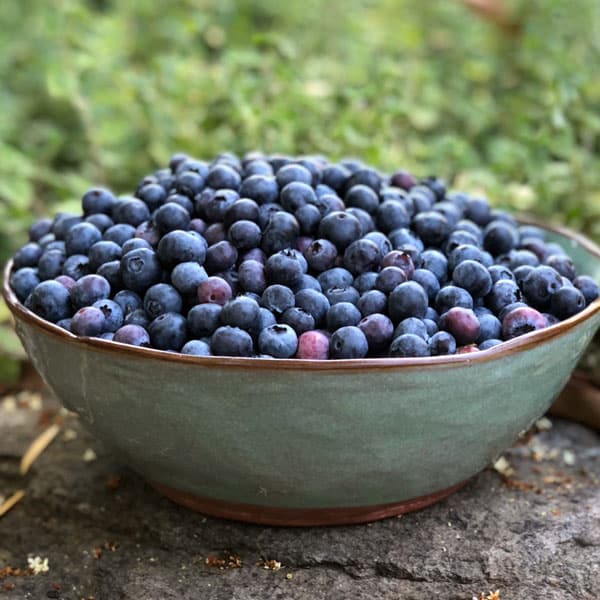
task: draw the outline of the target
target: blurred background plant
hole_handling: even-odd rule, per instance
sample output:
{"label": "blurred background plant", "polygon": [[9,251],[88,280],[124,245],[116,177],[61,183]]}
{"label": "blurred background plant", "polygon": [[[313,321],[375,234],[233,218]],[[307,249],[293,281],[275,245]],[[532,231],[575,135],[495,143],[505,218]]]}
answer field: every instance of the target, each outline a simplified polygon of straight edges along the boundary
{"label": "blurred background plant", "polygon": [[[77,210],[79,199],[89,185],[102,183],[122,193],[131,191],[143,174],[165,164],[172,151],[183,150],[203,158],[223,150],[242,152],[250,150],[359,156],[385,170],[403,166],[421,174],[442,174],[460,189],[485,192],[496,204],[569,224],[600,241],[600,77],[600,3],[596,0],[466,0],[427,2],[418,0],[186,0],[165,5],[151,0],[58,0],[51,2],[3,2],[0,19],[0,264],[25,240],[25,230],[33,218],[60,210]],[[0,328],[4,356],[19,356],[19,345]],[[0,361],[0,378],[9,379],[15,368],[9,360]],[[8,317],[0,307],[0,322]]]}

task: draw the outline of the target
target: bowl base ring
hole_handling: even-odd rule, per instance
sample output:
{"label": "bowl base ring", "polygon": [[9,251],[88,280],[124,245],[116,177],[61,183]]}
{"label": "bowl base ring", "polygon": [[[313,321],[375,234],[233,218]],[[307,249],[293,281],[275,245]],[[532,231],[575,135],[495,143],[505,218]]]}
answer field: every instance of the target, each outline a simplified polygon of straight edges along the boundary
{"label": "bowl base ring", "polygon": [[422,509],[446,498],[466,485],[469,479],[433,493],[399,502],[357,507],[327,508],[293,508],[271,507],[217,500],[181,491],[153,481],[149,483],[161,494],[174,502],[192,510],[214,517],[257,524],[283,526],[311,526],[356,524],[374,521]]}

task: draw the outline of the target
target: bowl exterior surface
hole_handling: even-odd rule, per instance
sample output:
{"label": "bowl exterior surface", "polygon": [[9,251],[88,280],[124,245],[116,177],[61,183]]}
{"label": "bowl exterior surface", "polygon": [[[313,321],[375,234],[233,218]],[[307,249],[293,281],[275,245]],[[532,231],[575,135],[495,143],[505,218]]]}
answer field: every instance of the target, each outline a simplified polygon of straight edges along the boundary
{"label": "bowl exterior surface", "polygon": [[[463,356],[456,362],[417,365],[360,361],[355,369],[339,368],[334,360],[318,369],[282,368],[281,362],[263,359],[259,368],[254,360],[234,362],[165,360],[165,353],[139,354],[112,343],[68,338],[40,325],[13,308],[19,335],[36,368],[66,407],[78,413],[87,427],[147,479],[168,488],[216,500],[262,507],[310,509],[348,508],[401,502],[451,487],[479,472],[550,406],[567,381],[575,365],[600,324],[600,310],[525,349],[514,347],[479,358],[477,354]],[[600,259],[581,248],[569,248],[580,269],[600,276]]]}

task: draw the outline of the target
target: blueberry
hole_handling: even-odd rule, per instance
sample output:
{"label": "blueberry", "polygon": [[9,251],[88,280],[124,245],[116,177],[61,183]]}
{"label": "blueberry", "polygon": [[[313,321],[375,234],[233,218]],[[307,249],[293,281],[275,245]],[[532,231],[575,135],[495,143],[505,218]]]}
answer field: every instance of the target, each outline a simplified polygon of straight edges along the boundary
{"label": "blueberry", "polygon": [[87,306],[79,309],[72,317],[70,329],[75,335],[92,337],[94,336],[98,336],[104,332],[106,323],[104,313],[99,309],[91,306]]}
{"label": "blueberry", "polygon": [[231,227],[236,221],[251,221],[258,224],[259,216],[259,206],[255,201],[248,198],[242,198],[237,200],[227,208],[224,215],[223,222],[226,227]]}
{"label": "blueberry", "polygon": [[347,326],[339,329],[334,332],[330,340],[330,355],[332,359],[351,359],[362,358],[367,355],[369,348],[367,338],[360,328],[353,326]]}
{"label": "blueberry", "polygon": [[17,270],[26,267],[36,267],[43,253],[42,247],[38,243],[29,242],[20,248],[13,257],[13,269]]}
{"label": "blueberry", "polygon": [[393,336],[395,338],[405,334],[412,334],[420,337],[427,341],[429,337],[427,326],[422,319],[414,317],[410,317],[400,321],[400,322],[394,331]]}
{"label": "blueberry", "polygon": [[[68,276],[73,279],[77,280],[86,275],[90,274],[91,270],[89,264],[89,258],[85,255],[73,255],[64,260],[61,273]],[[42,258],[40,261],[38,268],[39,272],[46,274],[42,265]]]}
{"label": "blueberry", "polygon": [[[170,166],[173,173],[177,175],[184,172],[189,171],[195,172],[203,177],[206,177],[208,173],[208,167],[206,163],[181,154],[177,154],[172,157]],[[177,157],[177,164],[173,163]],[[180,157],[185,157],[181,160],[179,160]]]}
{"label": "blueberry", "polygon": [[240,190],[240,196],[252,199],[259,205],[276,202],[279,194],[279,187],[275,177],[263,175],[251,175],[242,182]]}
{"label": "blueberry", "polygon": [[586,306],[586,301],[584,295],[577,288],[568,286],[563,286],[552,295],[550,303],[550,312],[560,319],[566,319],[582,311]]}
{"label": "blueberry", "polygon": [[502,319],[502,339],[507,340],[517,337],[529,332],[545,328],[547,324],[545,317],[535,309],[526,306],[515,308],[511,311]]}
{"label": "blueberry", "polygon": [[70,318],[65,318],[67,319],[62,319],[57,322],[56,325],[67,331],[71,332],[71,325],[72,319]]}
{"label": "blueberry", "polygon": [[294,294],[290,288],[279,284],[274,284],[268,286],[264,291],[261,297],[261,305],[277,315],[281,315],[287,309],[295,305],[295,299]]}
{"label": "blueberry", "polygon": [[218,328],[212,335],[210,343],[211,352],[217,356],[230,356],[245,357],[252,356],[254,349],[252,338],[249,333],[239,328],[227,326],[223,326]]}
{"label": "blueberry", "polygon": [[115,292],[123,288],[123,282],[121,272],[120,260],[115,260],[104,263],[97,268],[96,274],[101,276],[109,282],[112,292]]}
{"label": "blueberry", "polygon": [[338,250],[342,251],[361,236],[361,227],[360,222],[356,218],[349,214],[341,211],[335,211],[328,214],[323,218],[319,227],[319,236],[328,239],[335,244]]}
{"label": "blueberry", "polygon": [[258,312],[258,319],[256,323],[256,330],[259,334],[265,328],[278,322],[274,314],[269,310],[261,306]]}
{"label": "blueberry", "polygon": [[76,281],[70,292],[71,300],[74,308],[78,309],[83,307],[90,306],[96,301],[109,298],[111,289],[108,281],[102,276],[93,274],[86,275]]}
{"label": "blueberry", "polygon": [[164,313],[153,320],[148,327],[148,331],[152,346],[157,349],[162,350],[171,350],[179,352],[187,340],[186,319],[181,314],[175,313]]}
{"label": "blueberry", "polygon": [[212,356],[209,343],[201,340],[190,340],[183,346],[180,352],[183,354],[197,356]]}
{"label": "blueberry", "polygon": [[501,336],[501,331],[502,325],[499,319],[491,313],[482,313],[476,312],[479,321],[480,329],[479,338],[475,341],[480,344],[489,339],[499,339]]}
{"label": "blueberry", "polygon": [[120,246],[114,242],[103,240],[101,240],[92,245],[89,249],[88,255],[89,263],[89,268],[94,272],[101,264],[115,260],[120,259],[122,252],[122,250]]}
{"label": "blueberry", "polygon": [[145,328],[137,325],[125,325],[116,331],[113,339],[117,342],[128,344],[136,346],[146,347],[150,347],[150,338]]}
{"label": "blueberry", "polygon": [[113,300],[120,306],[122,311],[125,316],[129,315],[133,311],[142,307],[142,300],[139,295],[132,291],[128,290],[122,290],[114,295]]}
{"label": "blueberry", "polygon": [[330,338],[326,332],[316,330],[314,331],[308,331],[300,335],[298,339],[298,346],[296,354],[296,358],[314,360],[327,360],[329,357],[329,352]]}
{"label": "blueberry", "polygon": [[487,268],[492,280],[492,284],[494,284],[501,279],[506,280],[511,280],[516,282],[515,276],[512,272],[507,266],[499,265],[493,265]]}
{"label": "blueberry", "polygon": [[[119,254],[118,259],[122,255],[126,253],[139,248],[143,248],[152,249],[152,246],[144,239],[136,237],[126,241],[123,245],[119,250]],[[102,244],[106,243],[109,244],[113,242],[110,242],[102,241],[97,244],[103,243]]]}
{"label": "blueberry", "polygon": [[409,172],[404,170],[399,170],[392,174],[390,179],[390,183],[394,186],[407,190],[411,188],[416,185],[417,181],[413,175]]}
{"label": "blueberry", "polygon": [[259,304],[254,300],[245,296],[239,296],[230,300],[224,305],[220,314],[220,319],[222,324],[243,329],[251,333],[255,331],[259,316]]}
{"label": "blueberry", "polygon": [[447,355],[451,355],[456,353],[456,347],[457,347],[455,338],[449,333],[445,331],[440,331],[431,336],[428,342],[429,349],[432,356]]}
{"label": "blueberry", "polygon": [[54,219],[52,227],[52,232],[55,236],[56,240],[64,240],[67,233],[73,226],[82,222],[83,220],[81,216],[75,215],[68,213],[58,213]]}
{"label": "blueberry", "polygon": [[323,272],[317,277],[322,289],[329,289],[333,287],[344,287],[351,286],[354,280],[352,273],[345,269],[340,267],[334,267]]}
{"label": "blueberry", "polygon": [[340,302],[329,307],[326,317],[327,328],[332,331],[334,331],[345,326],[357,325],[362,318],[362,315],[360,311],[354,304],[347,302]]}
{"label": "blueberry", "polygon": [[[153,248],[157,246],[160,240],[161,235],[158,229],[153,221],[148,221],[140,224],[135,230],[135,239],[140,239],[146,242],[149,246]],[[121,245],[126,246],[127,240]]]}
{"label": "blueberry", "polygon": [[388,300],[386,294],[378,290],[369,290],[361,295],[356,304],[363,317],[365,317],[371,314],[380,313],[386,313],[387,311]]}
{"label": "blueberry", "polygon": [[308,204],[315,205],[317,198],[315,191],[308,185],[299,181],[286,184],[281,190],[279,202],[286,211],[292,213],[296,212],[298,209]]}
{"label": "blueberry", "polygon": [[93,307],[101,310],[105,318],[104,332],[115,332],[122,326],[124,317],[123,312],[119,304],[111,300],[105,299],[96,301],[93,305]]}
{"label": "blueberry", "polygon": [[425,319],[430,320],[436,323],[436,324],[439,323],[439,314],[435,309],[430,306],[429,305],[426,312]]}
{"label": "blueberry", "polygon": [[23,302],[40,282],[37,269],[30,267],[24,267],[14,271],[10,277],[10,285],[19,301]]}
{"label": "blueberry", "polygon": [[391,244],[385,235],[380,232],[375,232],[375,224],[371,215],[361,208],[355,207],[350,207],[346,209],[346,213],[356,218],[359,222],[361,229],[361,235],[365,236],[372,233],[379,233],[386,242],[391,249]]}
{"label": "blueberry", "polygon": [[122,223],[114,225],[105,230],[102,235],[102,239],[109,241],[112,241],[121,246],[128,240],[134,237],[136,233],[136,229],[130,225]]}
{"label": "blueberry", "polygon": [[150,323],[150,319],[146,313],[143,309],[135,309],[124,317],[124,325],[136,325],[147,329]]}
{"label": "blueberry", "polygon": [[439,314],[442,314],[454,307],[473,308],[473,297],[463,288],[451,285],[446,286],[441,288],[436,297],[435,303],[435,307]]}
{"label": "blueberry", "polygon": [[412,279],[423,287],[428,297],[430,303],[433,303],[440,289],[440,284],[434,273],[426,269],[415,269]]}
{"label": "blueberry", "polygon": [[226,189],[217,189],[204,206],[204,217],[211,222],[222,222],[224,219],[227,212],[239,199],[238,193],[232,190]]}
{"label": "blueberry", "polygon": [[238,257],[238,251],[234,245],[227,241],[221,241],[208,247],[206,251],[206,257],[204,263],[207,272],[212,274],[226,270],[235,265]]}
{"label": "blueberry", "polygon": [[113,218],[116,223],[124,223],[136,227],[142,223],[150,219],[150,211],[147,205],[141,200],[134,198],[128,198],[123,202],[117,203],[113,210]]}
{"label": "blueberry", "polygon": [[379,206],[379,198],[376,192],[369,186],[361,184],[357,184],[349,188],[346,192],[344,198],[344,202],[346,206],[359,208],[370,214],[374,214],[377,210]]}
{"label": "blueberry", "polygon": [[526,265],[522,265],[514,269],[513,276],[515,281],[520,288],[522,288],[525,280],[528,276],[533,270],[535,266]]}
{"label": "blueberry", "polygon": [[206,232],[207,228],[207,224],[203,219],[195,218],[190,221],[189,231],[194,231],[202,235]]}
{"label": "blueberry", "polygon": [[257,261],[253,260],[245,260],[239,265],[238,274],[239,284],[244,291],[258,294],[262,294],[266,286],[266,282],[264,265]]}
{"label": "blueberry", "polygon": [[333,189],[338,193],[342,193],[346,186],[346,182],[349,178],[351,174],[350,171],[341,165],[329,165],[322,170],[322,182]]}
{"label": "blueberry", "polygon": [[313,271],[320,272],[326,271],[334,266],[335,261],[338,255],[336,246],[328,240],[324,239],[318,239],[313,241],[303,254],[309,266]]}
{"label": "blueberry", "polygon": [[439,325],[440,329],[450,332],[460,346],[474,343],[479,338],[480,332],[480,321],[471,309],[460,307],[454,307],[441,315]]}
{"label": "blueberry", "polygon": [[401,268],[393,266],[387,266],[378,273],[375,285],[376,289],[386,294],[390,293],[399,285],[407,281],[406,273]]}
{"label": "blueberry", "polygon": [[28,231],[29,241],[34,242],[38,242],[42,238],[50,233],[52,228],[52,219],[43,218],[34,222],[29,228]]}
{"label": "blueberry", "polygon": [[359,329],[363,332],[367,340],[370,352],[380,352],[387,348],[392,340],[394,332],[394,327],[392,322],[386,315],[379,313],[373,313],[362,318],[358,324]]}
{"label": "blueberry", "polygon": [[421,268],[428,270],[434,273],[441,285],[442,284],[446,283],[448,274],[448,259],[440,252],[436,250],[430,249],[421,253],[421,257],[422,263]]}
{"label": "blueberry", "polygon": [[348,190],[357,185],[364,185],[369,187],[377,193],[381,190],[381,176],[373,169],[364,167],[357,170],[347,179],[345,189]]}
{"label": "blueberry", "polygon": [[258,159],[248,162],[244,167],[244,178],[254,175],[272,176],[274,172],[270,164],[264,160]]}
{"label": "blueberry", "polygon": [[66,288],[56,281],[43,281],[36,286],[26,300],[27,307],[45,320],[55,323],[63,319],[69,318],[71,314],[71,304],[70,295]]}
{"label": "blueberry", "polygon": [[378,273],[374,271],[370,271],[361,274],[354,279],[353,286],[358,290],[361,295],[365,292],[375,289]]}
{"label": "blueberry", "polygon": [[82,254],[86,254],[93,245],[102,239],[102,234],[95,226],[89,223],[83,222],[74,226],[66,233],[65,240],[65,246],[67,255]]}
{"label": "blueberry", "polygon": [[318,208],[311,204],[307,204],[297,209],[294,213],[294,215],[300,227],[301,232],[306,235],[312,235],[317,233],[321,218],[321,214]]}
{"label": "blueberry", "polygon": [[227,239],[226,230],[225,226],[221,223],[214,223],[208,226],[203,236],[206,241],[208,246],[210,246]]}
{"label": "blueberry", "polygon": [[420,357],[429,356],[430,352],[428,344],[424,339],[416,335],[408,333],[397,337],[392,341],[388,354],[392,357]]}
{"label": "blueberry", "polygon": [[499,345],[502,344],[502,340],[498,339],[488,339],[479,344],[479,350],[483,351]]}
{"label": "blueberry", "polygon": [[378,228],[384,233],[388,233],[399,228],[405,228],[410,226],[410,217],[403,203],[395,200],[386,200],[378,206],[376,213],[376,219]]}
{"label": "blueberry", "polygon": [[211,303],[223,305],[233,296],[230,284],[222,278],[217,276],[211,276],[199,284],[197,291],[198,299],[200,303]]}
{"label": "blueberry", "polygon": [[494,313],[498,315],[508,305],[522,300],[522,292],[514,281],[505,279],[495,282],[491,291],[485,298],[486,304]]}
{"label": "blueberry", "polygon": [[265,266],[265,273],[267,281],[271,284],[279,284],[293,288],[301,281],[304,271],[303,264],[300,260],[301,256],[291,249],[284,249],[269,257]]}
{"label": "blueberry", "polygon": [[426,246],[442,246],[450,234],[451,228],[445,216],[435,211],[427,211],[417,214],[413,219],[412,224],[415,231]]}
{"label": "blueberry", "polygon": [[571,281],[573,281],[577,275],[575,266],[572,261],[568,256],[555,254],[549,256],[544,260],[545,264],[555,269],[560,275],[565,277]]}
{"label": "blueberry", "polygon": [[222,310],[222,306],[218,304],[205,303],[194,306],[189,310],[187,317],[187,325],[190,335],[194,338],[210,337],[220,325],[220,317]]}
{"label": "blueberry", "polygon": [[556,270],[549,266],[539,266],[532,270],[523,282],[522,289],[529,303],[534,307],[543,310],[549,306],[552,297],[562,286],[561,276]]}
{"label": "blueberry", "polygon": [[260,352],[264,354],[268,354],[276,358],[291,358],[296,352],[298,348],[298,338],[296,333],[293,328],[286,324],[275,324],[269,326],[262,330],[259,336],[258,343]]}
{"label": "blueberry", "polygon": [[239,174],[236,170],[225,164],[216,164],[209,171],[206,180],[207,185],[215,189],[225,189],[238,190],[241,183],[241,178]]}
{"label": "blueberry", "polygon": [[397,228],[388,233],[388,237],[392,245],[396,249],[404,245],[409,244],[415,246],[421,253],[424,249],[424,245],[420,238],[417,237],[412,231],[407,228]]}
{"label": "blueberry", "polygon": [[375,242],[363,238],[353,242],[345,249],[344,256],[344,267],[354,275],[358,275],[365,272],[377,269],[381,260],[382,255],[380,249]]}
{"label": "blueberry", "polygon": [[232,296],[236,296],[240,293],[239,284],[239,278],[237,269],[233,267],[231,268],[217,273],[213,276],[223,279],[229,286],[231,290]]}
{"label": "blueberry", "polygon": [[412,281],[408,281],[399,285],[390,293],[388,301],[388,308],[389,314],[392,319],[396,323],[408,317],[415,317],[422,318],[425,316],[428,305],[428,298],[426,292],[418,283]]}
{"label": "blueberry", "polygon": [[160,262],[156,253],[151,250],[145,248],[141,248],[129,252],[122,256],[120,263],[122,279],[126,288],[138,293],[144,292],[151,286],[161,281],[162,277],[162,268]]}
{"label": "blueberry", "polygon": [[521,250],[511,250],[509,253],[509,266],[513,271],[523,266],[527,266],[534,267],[539,265],[539,260],[535,253],[525,250],[519,249]]}
{"label": "blueberry", "polygon": [[517,230],[507,223],[500,221],[493,221],[485,228],[484,233],[483,246],[485,250],[496,256],[507,253],[517,247],[519,243],[519,235]]}
{"label": "blueberry", "polygon": [[165,203],[167,196],[164,187],[156,183],[149,183],[139,188],[136,194],[136,196],[145,203],[150,211],[154,211]]}
{"label": "blueberry", "polygon": [[154,221],[159,231],[163,235],[171,231],[178,230],[187,230],[190,223],[190,215],[183,207],[173,202],[168,202],[156,210],[154,214]]}
{"label": "blueberry", "polygon": [[150,287],[146,292],[144,296],[144,308],[150,319],[154,319],[160,315],[168,312],[177,313],[181,312],[183,303],[180,295],[176,289],[172,286],[164,283],[159,283]]}
{"label": "blueberry", "polygon": [[317,290],[309,289],[304,289],[299,291],[295,295],[295,305],[312,315],[316,326],[322,326],[325,321],[327,313],[330,307],[329,301],[325,295]]}
{"label": "blueberry", "polygon": [[486,296],[492,290],[492,279],[487,268],[479,262],[472,260],[464,260],[457,265],[454,270],[452,276],[453,283],[460,287],[465,289],[475,298]]}
{"label": "blueberry", "polygon": [[228,232],[228,236],[233,245],[240,250],[245,250],[260,246],[261,236],[261,229],[256,223],[246,220],[241,220],[232,224]]}
{"label": "blueberry", "polygon": [[528,237],[526,238],[522,238],[520,244],[520,249],[528,251],[535,255],[538,261],[543,261],[548,255],[549,257],[547,246],[543,240],[536,237]]}
{"label": "blueberry", "polygon": [[348,302],[355,304],[359,301],[360,295],[354,287],[350,286],[344,287],[333,287],[325,290],[324,294],[331,305],[341,302]]}
{"label": "blueberry", "polygon": [[458,265],[466,260],[473,260],[482,264],[487,267],[490,267],[493,263],[493,261],[489,255],[478,247],[466,244],[467,245],[460,245],[451,252],[448,257],[448,268],[451,273]]}
{"label": "blueberry", "polygon": [[[327,215],[333,212],[340,212],[346,209],[344,202],[337,195],[329,194],[325,194],[318,197],[316,204],[320,211],[323,216]],[[359,222],[360,225],[360,219]],[[362,225],[361,228],[362,231]]]}
{"label": "blueberry", "polygon": [[573,284],[583,295],[586,302],[586,306],[590,304],[598,298],[600,294],[598,285],[591,277],[584,275],[580,275],[573,280]]}
{"label": "blueberry", "polygon": [[206,187],[206,181],[203,175],[198,172],[189,170],[183,171],[178,170],[175,181],[175,189],[178,193],[192,198]]}
{"label": "blueberry", "polygon": [[454,230],[450,235],[445,245],[445,252],[449,255],[453,250],[462,245],[465,245],[479,247],[479,239],[469,231],[459,230]]}
{"label": "blueberry", "polygon": [[268,256],[285,249],[293,247],[297,238],[300,233],[300,228],[298,222],[294,216],[286,212],[278,211],[271,214],[268,223],[264,229],[261,244],[261,248]]}
{"label": "blueberry", "polygon": [[470,198],[467,202],[464,212],[465,217],[471,221],[482,227],[486,226],[489,222],[491,218],[491,211],[488,201],[482,198]]}
{"label": "blueberry", "polygon": [[110,215],[116,200],[115,196],[108,190],[103,188],[92,188],[85,193],[82,198],[82,206],[84,215],[98,214],[101,213]]}
{"label": "blueberry", "polygon": [[290,307],[281,315],[280,322],[290,326],[296,333],[298,335],[315,328],[315,320],[311,313],[299,307]]}

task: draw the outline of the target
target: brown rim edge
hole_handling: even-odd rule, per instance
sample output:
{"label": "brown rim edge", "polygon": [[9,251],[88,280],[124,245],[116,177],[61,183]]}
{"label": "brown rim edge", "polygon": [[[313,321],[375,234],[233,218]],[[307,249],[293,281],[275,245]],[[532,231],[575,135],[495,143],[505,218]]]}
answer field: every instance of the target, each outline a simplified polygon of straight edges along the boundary
{"label": "brown rim edge", "polygon": [[[5,265],[2,293],[7,305],[14,317],[82,348],[92,349],[99,352],[109,352],[126,354],[131,358],[153,358],[183,364],[193,364],[206,367],[214,366],[236,368],[278,370],[322,371],[335,372],[347,370],[374,370],[394,368],[421,368],[451,366],[462,366],[489,361],[527,349],[544,341],[564,335],[576,326],[600,312],[600,297],[575,316],[545,329],[534,331],[486,350],[473,353],[455,355],[417,358],[375,358],[332,360],[325,361],[298,359],[267,359],[247,357],[198,357],[148,348],[137,347],[97,338],[78,337],[36,315],[21,304],[9,286],[9,277],[12,265],[12,260]],[[565,227],[549,226],[541,224],[534,219],[520,218],[521,223],[535,225],[547,231],[559,234],[578,244],[600,261],[600,248],[588,238]]]}
{"label": "brown rim edge", "polygon": [[256,524],[294,527],[348,525],[374,521],[422,509],[442,500],[464,487],[470,478],[457,484],[430,494],[399,502],[368,506],[337,508],[293,508],[271,507],[217,500],[177,490],[156,482],[150,481],[150,485],[157,491],[174,502],[187,508],[214,517]]}

